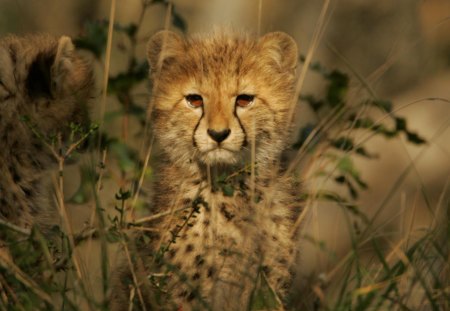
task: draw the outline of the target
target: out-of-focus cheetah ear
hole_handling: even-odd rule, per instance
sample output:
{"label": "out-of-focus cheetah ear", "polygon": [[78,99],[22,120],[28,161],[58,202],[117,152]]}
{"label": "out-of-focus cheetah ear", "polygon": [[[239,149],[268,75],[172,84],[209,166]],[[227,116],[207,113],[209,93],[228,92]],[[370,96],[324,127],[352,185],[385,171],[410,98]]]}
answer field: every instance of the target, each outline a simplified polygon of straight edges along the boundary
{"label": "out-of-focus cheetah ear", "polygon": [[53,92],[57,91],[60,86],[64,84],[65,80],[70,73],[73,69],[73,56],[75,48],[70,38],[66,36],[62,36],[58,41],[56,53],[54,61],[51,70],[52,85],[51,86]]}
{"label": "out-of-focus cheetah ear", "polygon": [[66,70],[70,70],[72,65],[72,58],[75,48],[70,38],[66,36],[62,36],[58,41],[56,54],[53,66],[53,70],[57,71]]}
{"label": "out-of-focus cheetah ear", "polygon": [[64,36],[59,39],[57,44],[56,51],[47,51],[38,53],[30,66],[26,82],[28,93],[30,97],[37,98],[42,97],[53,98],[64,83],[65,79],[72,69],[72,56],[74,48],[70,38]]}
{"label": "out-of-focus cheetah ear", "polygon": [[282,70],[293,70],[297,66],[298,58],[298,52],[296,43],[292,37],[283,32],[271,32],[261,37],[259,43],[262,47],[265,54],[270,57],[279,65]]}
{"label": "out-of-focus cheetah ear", "polygon": [[150,67],[152,71],[156,71],[160,70],[164,66],[169,65],[171,61],[175,59],[178,56],[182,55],[185,48],[184,41],[179,35],[171,31],[164,30],[159,32],[152,36],[147,44],[147,56]]}

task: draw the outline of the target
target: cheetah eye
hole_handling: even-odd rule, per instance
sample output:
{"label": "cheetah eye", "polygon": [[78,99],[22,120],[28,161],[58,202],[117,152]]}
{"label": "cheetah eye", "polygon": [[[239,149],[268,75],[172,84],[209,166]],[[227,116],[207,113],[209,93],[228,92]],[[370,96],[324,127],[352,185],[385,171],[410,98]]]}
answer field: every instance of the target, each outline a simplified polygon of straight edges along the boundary
{"label": "cheetah eye", "polygon": [[239,107],[243,108],[247,107],[252,104],[254,99],[254,95],[241,94],[236,97],[236,105]]}
{"label": "cheetah eye", "polygon": [[203,100],[202,96],[201,96],[197,94],[190,94],[186,96],[185,97],[185,98],[189,106],[193,108],[198,108],[203,106]]}

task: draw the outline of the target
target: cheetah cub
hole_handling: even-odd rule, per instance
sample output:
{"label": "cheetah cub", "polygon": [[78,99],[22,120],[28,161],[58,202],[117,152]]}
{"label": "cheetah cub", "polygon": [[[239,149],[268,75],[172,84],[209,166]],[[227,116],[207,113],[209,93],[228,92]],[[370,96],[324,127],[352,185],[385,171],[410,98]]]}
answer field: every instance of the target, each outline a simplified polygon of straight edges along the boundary
{"label": "cheetah cub", "polygon": [[[220,31],[208,36],[181,37],[174,33],[165,31],[157,34],[149,41],[147,48],[153,86],[152,100],[154,133],[164,154],[155,185],[152,214],[168,214],[150,224],[155,230],[151,237],[151,255],[142,259],[145,266],[152,262],[146,277],[134,282],[140,284],[141,299],[136,298],[135,305],[148,304],[147,309],[188,310],[247,310],[265,281],[268,288],[273,290],[276,301],[267,309],[283,309],[293,276],[292,266],[296,255],[291,233],[299,205],[295,197],[295,185],[290,179],[281,177],[278,163],[288,135],[288,116],[295,92],[295,69],[297,65],[297,45],[291,37],[281,32],[270,33],[260,38]],[[116,290],[117,310],[126,309],[129,294],[117,297],[121,291]],[[170,295],[170,300],[161,302],[159,290]],[[130,292],[124,283],[121,290]]]}
{"label": "cheetah cub", "polygon": [[[68,37],[55,38],[44,34],[19,37],[11,35],[0,39],[0,219],[25,229],[37,224],[45,234],[56,222],[57,214],[52,197],[52,189],[49,170],[56,162],[37,134],[47,137],[61,132],[63,139],[69,134],[69,123],[87,124],[88,116],[86,103],[92,97],[93,87],[93,77],[91,67],[75,53],[73,44]],[[23,117],[27,118],[27,122],[23,122]]]}

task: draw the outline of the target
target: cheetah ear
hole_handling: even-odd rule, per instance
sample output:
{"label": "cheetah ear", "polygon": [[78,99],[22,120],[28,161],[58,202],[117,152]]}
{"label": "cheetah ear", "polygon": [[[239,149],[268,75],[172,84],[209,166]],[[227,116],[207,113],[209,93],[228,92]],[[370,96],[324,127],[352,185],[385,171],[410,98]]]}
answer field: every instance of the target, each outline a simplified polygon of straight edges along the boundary
{"label": "cheetah ear", "polygon": [[164,66],[169,65],[177,56],[181,56],[185,48],[184,41],[182,37],[175,33],[171,31],[164,30],[159,32],[152,36],[147,44],[147,56],[150,67],[152,71],[156,71],[160,70]]}
{"label": "cheetah ear", "polygon": [[292,37],[283,32],[272,32],[265,35],[260,39],[259,43],[265,53],[275,61],[280,67],[284,71],[288,71],[293,70],[297,66],[298,58],[298,52],[296,43]]}
{"label": "cheetah ear", "polygon": [[62,36],[58,41],[56,53],[54,61],[51,68],[51,89],[53,93],[59,92],[66,83],[64,82],[73,70],[73,57],[75,48],[70,38],[66,36]]}
{"label": "cheetah ear", "polygon": [[74,48],[70,38],[64,36],[59,39],[57,46],[56,52],[43,52],[38,54],[31,65],[28,74],[26,82],[28,92],[30,97],[37,98],[42,97],[53,98],[62,86],[65,78],[72,69],[72,62],[71,58]]}

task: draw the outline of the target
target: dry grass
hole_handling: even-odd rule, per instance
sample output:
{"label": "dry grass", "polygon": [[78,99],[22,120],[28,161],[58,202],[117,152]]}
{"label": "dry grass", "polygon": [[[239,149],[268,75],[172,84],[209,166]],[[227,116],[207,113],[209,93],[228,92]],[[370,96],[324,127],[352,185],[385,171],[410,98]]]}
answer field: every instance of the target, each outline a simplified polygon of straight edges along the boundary
{"label": "dry grass", "polygon": [[[326,134],[334,138],[344,130],[339,120],[357,106],[350,103],[349,110],[337,108],[328,112],[313,130],[292,159],[286,174],[298,174],[301,166],[300,178],[308,182],[309,195],[305,202],[304,210],[298,219],[293,234],[314,245],[332,263],[332,267],[313,277],[298,288],[299,303],[306,310],[445,310],[449,308],[450,294],[449,284],[448,213],[449,209],[448,180],[441,192],[437,203],[426,207],[435,214],[427,228],[414,228],[414,219],[418,218],[417,205],[408,206],[404,200],[398,218],[406,217],[406,211],[412,208],[409,221],[402,222],[402,235],[393,237],[384,231],[387,226],[380,226],[379,218],[395,195],[402,191],[401,185],[427,151],[426,146],[413,158],[385,197],[373,203],[379,207],[370,215],[366,215],[366,207],[354,202],[331,202],[342,209],[346,225],[345,230],[349,235],[349,247],[339,256],[325,243],[299,230],[308,220],[317,237],[321,222],[316,213],[321,202],[320,195],[329,185],[342,158],[355,156],[351,151],[339,152],[337,162],[325,156],[332,149],[326,141],[320,143],[310,152],[318,136]],[[88,226],[89,234],[77,233],[72,227],[72,221],[66,210],[63,173],[66,169],[63,156],[54,150],[59,166],[59,173],[55,180],[56,198],[64,227],[63,243],[67,243],[64,256],[67,264],[65,271],[55,272],[54,282],[65,288],[61,290],[37,284],[30,275],[0,253],[0,268],[2,272],[8,271],[8,280],[0,275],[0,310],[31,310],[37,306],[42,309],[107,310],[111,269],[111,257],[110,244],[118,241],[124,251],[135,285],[139,282],[138,271],[133,263],[133,248],[129,248],[126,239],[133,230],[152,230],[142,225],[150,221],[180,211],[174,204],[172,210],[156,215],[140,215],[136,210],[146,202],[141,197],[153,151],[153,138],[149,135],[151,108],[150,104],[146,109],[137,161],[134,172],[126,172],[119,167],[117,158],[101,146],[99,138],[94,158],[89,164],[92,172],[97,172],[98,176],[90,181],[94,200],[87,204],[93,208]],[[113,41],[116,1],[112,0],[107,35],[99,118],[100,130],[108,131],[105,116],[112,96],[108,95],[108,89]],[[329,1],[325,0],[317,22],[314,33],[299,75],[297,94],[303,94],[303,87],[325,30],[331,17]],[[91,263],[86,261],[79,245],[86,238],[89,247],[82,249],[90,253],[93,248],[100,248],[101,280],[94,281],[89,275]],[[130,195],[116,200],[122,205],[112,212],[107,206],[114,194],[108,192],[102,185],[110,175],[118,176],[114,182],[117,194],[120,190],[132,189]],[[420,99],[403,105],[379,117],[371,127],[381,125],[386,119],[407,107],[429,101],[442,101],[450,103],[448,99],[435,97]],[[365,91],[375,98],[375,94],[370,86],[373,79],[377,78],[394,63],[396,57],[392,57],[366,80],[356,73]],[[345,129],[348,136],[357,136],[355,147],[363,146],[378,134],[368,131],[360,135],[353,125]],[[33,236],[32,232],[19,228],[0,220],[1,227],[19,234],[17,239]],[[122,141],[128,143],[130,116],[126,113],[122,118]],[[429,140],[429,146],[448,129],[450,122],[448,118]],[[164,28],[169,30],[172,19],[173,3],[166,5]],[[258,34],[262,31],[264,2],[260,0],[258,4]],[[135,295],[145,310],[140,286],[130,292],[130,302]],[[255,176],[254,156],[256,146],[252,144],[251,179]],[[356,115],[367,116],[367,106],[356,107]],[[294,114],[298,102],[294,99],[289,118],[294,122]],[[101,282],[101,295],[92,290]],[[317,177],[318,171],[327,171],[325,175]],[[356,100],[360,93],[356,93],[349,101]],[[144,0],[142,6],[143,13],[147,6]],[[142,24],[142,12],[138,26]],[[129,224],[137,227],[130,230]]]}

